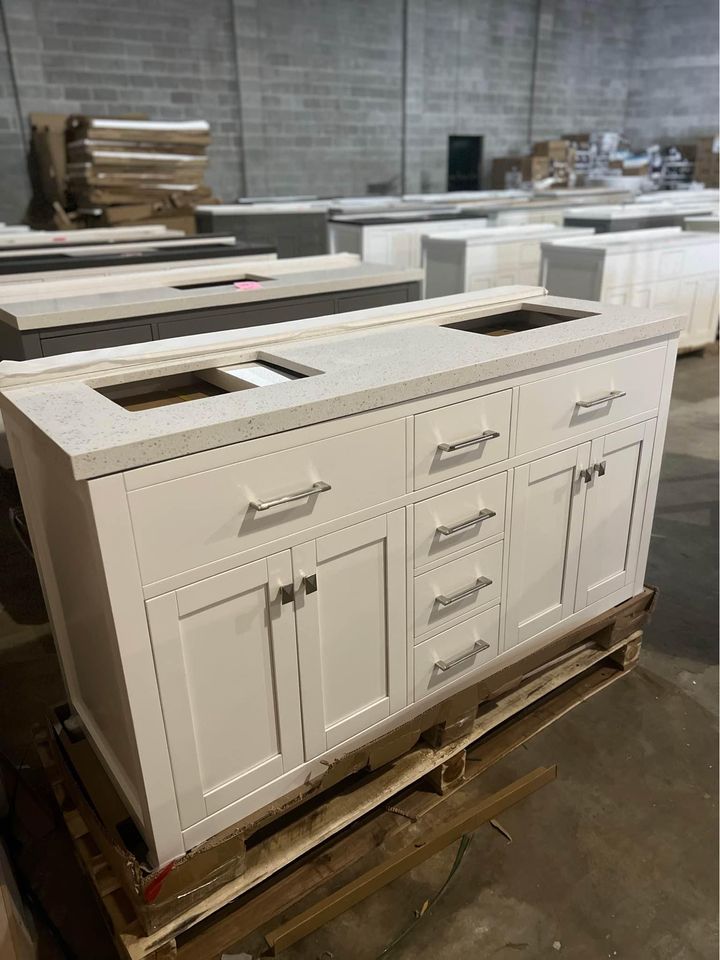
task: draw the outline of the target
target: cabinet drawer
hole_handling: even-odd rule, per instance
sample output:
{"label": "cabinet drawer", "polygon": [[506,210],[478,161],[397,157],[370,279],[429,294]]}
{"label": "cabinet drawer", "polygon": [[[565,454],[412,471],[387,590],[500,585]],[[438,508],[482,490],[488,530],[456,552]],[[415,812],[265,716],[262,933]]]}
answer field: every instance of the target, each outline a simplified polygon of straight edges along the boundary
{"label": "cabinet drawer", "polygon": [[454,404],[416,416],[414,423],[415,454],[414,473],[416,489],[507,459],[509,452],[509,438],[511,403],[511,390]]}
{"label": "cabinet drawer", "polygon": [[[405,437],[404,421],[393,421],[282,451],[131,491],[128,496],[142,581],[148,583],[180,573],[403,495],[406,490]],[[302,493],[306,495],[262,509],[253,506]]]}
{"label": "cabinet drawer", "polygon": [[628,417],[655,410],[659,403],[667,347],[660,347],[620,357],[520,387],[517,440],[517,453],[521,454],[567,439],[598,427],[608,427]]}
{"label": "cabinet drawer", "polygon": [[416,646],[414,650],[414,695],[416,702],[444,684],[454,681],[493,660],[498,655],[500,606],[499,604],[481,614],[459,624]]}
{"label": "cabinet drawer", "polygon": [[416,637],[441,629],[444,624],[464,615],[469,616],[478,609],[499,599],[501,583],[503,544],[501,540],[474,553],[449,562],[438,568],[416,578],[414,584],[414,632]]}
{"label": "cabinet drawer", "polygon": [[478,481],[418,503],[414,508],[414,560],[417,567],[476,544],[503,532],[504,525],[507,473],[502,473],[497,476]]}

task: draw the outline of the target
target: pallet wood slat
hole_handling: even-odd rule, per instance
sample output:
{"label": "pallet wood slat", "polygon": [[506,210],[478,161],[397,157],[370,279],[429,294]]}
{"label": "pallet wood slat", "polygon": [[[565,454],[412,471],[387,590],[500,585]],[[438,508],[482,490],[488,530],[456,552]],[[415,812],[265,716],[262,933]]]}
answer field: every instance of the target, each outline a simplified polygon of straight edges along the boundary
{"label": "pallet wood slat", "polygon": [[415,844],[405,848],[397,855],[387,860],[266,935],[266,940],[274,956],[389,883],[440,851],[465,834],[469,833],[556,778],[557,768],[553,766],[535,770],[458,814],[448,825],[432,834],[421,845]]}

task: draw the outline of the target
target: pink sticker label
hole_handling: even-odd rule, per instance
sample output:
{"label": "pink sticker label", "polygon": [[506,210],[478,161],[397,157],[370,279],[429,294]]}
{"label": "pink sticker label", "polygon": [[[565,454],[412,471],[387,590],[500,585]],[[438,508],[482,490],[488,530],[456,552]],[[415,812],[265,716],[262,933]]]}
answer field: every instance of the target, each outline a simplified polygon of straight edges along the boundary
{"label": "pink sticker label", "polygon": [[66,242],[68,238],[66,237],[68,236],[55,236],[52,238],[54,243],[55,242]]}
{"label": "pink sticker label", "polygon": [[252,280],[247,281],[242,281],[234,282],[233,286],[239,290],[254,290],[261,289],[262,286],[260,282]]}

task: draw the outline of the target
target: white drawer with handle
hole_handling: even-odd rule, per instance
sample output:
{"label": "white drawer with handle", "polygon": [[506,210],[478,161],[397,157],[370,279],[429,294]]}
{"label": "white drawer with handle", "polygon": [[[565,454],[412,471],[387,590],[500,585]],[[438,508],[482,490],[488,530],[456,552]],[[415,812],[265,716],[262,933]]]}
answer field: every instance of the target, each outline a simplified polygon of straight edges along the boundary
{"label": "white drawer with handle", "polygon": [[660,398],[667,347],[662,346],[629,354],[521,386],[519,398],[517,440],[517,453],[521,454],[568,439],[599,427],[610,427],[622,420],[642,413],[656,411]]}
{"label": "white drawer with handle", "polygon": [[415,578],[414,585],[414,633],[416,638],[441,630],[448,623],[460,617],[469,616],[489,603],[499,600],[501,583],[503,550],[503,542],[499,541],[471,554],[458,558]]}
{"label": "white drawer with handle", "polygon": [[414,563],[418,567],[481,543],[489,538],[502,533],[504,528],[507,473],[481,480],[430,498],[414,506]]}
{"label": "white drawer with handle", "polygon": [[414,651],[414,696],[416,701],[434,692],[438,687],[458,679],[493,660],[498,654],[500,604],[415,646]]}
{"label": "white drawer with handle", "polygon": [[454,404],[414,416],[414,442],[415,452],[414,475],[417,489],[505,460],[509,454],[509,437],[512,391],[505,391]]}
{"label": "white drawer with handle", "polygon": [[312,443],[130,491],[128,496],[142,581],[147,584],[250,549],[403,495],[406,491],[405,424],[402,419],[316,441]]}

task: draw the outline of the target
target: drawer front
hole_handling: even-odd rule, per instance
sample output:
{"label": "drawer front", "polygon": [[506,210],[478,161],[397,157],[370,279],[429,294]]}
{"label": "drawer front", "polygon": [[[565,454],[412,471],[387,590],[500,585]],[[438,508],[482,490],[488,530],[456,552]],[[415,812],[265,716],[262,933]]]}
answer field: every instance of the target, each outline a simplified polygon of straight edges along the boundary
{"label": "drawer front", "polygon": [[503,532],[504,527],[507,473],[502,474],[472,483],[416,504],[414,508],[414,560],[416,568],[470,546],[480,544],[487,539]]}
{"label": "drawer front", "polygon": [[[141,574],[144,584],[181,573],[403,495],[406,491],[405,438],[404,421],[394,421],[132,491],[128,495]],[[305,496],[262,509],[257,508],[275,500],[305,492]]]}
{"label": "drawer front", "polygon": [[511,390],[454,404],[416,416],[414,423],[415,456],[414,471],[416,489],[481,468],[508,458],[511,403]]}
{"label": "drawer front", "polygon": [[499,637],[499,620],[500,606],[496,605],[483,613],[459,624],[416,646],[414,650],[414,696],[416,701],[434,692],[438,687],[458,679],[493,660],[498,655]]}
{"label": "drawer front", "polygon": [[503,548],[501,540],[474,553],[449,562],[438,568],[416,578],[414,582],[414,631],[416,638],[442,629],[445,624],[459,617],[472,615],[475,611],[491,602],[499,600],[501,583]]}
{"label": "drawer front", "polygon": [[665,345],[642,352],[621,357],[520,387],[516,452],[520,454],[568,439],[599,427],[610,427],[623,419],[656,409],[660,400],[666,352]]}

